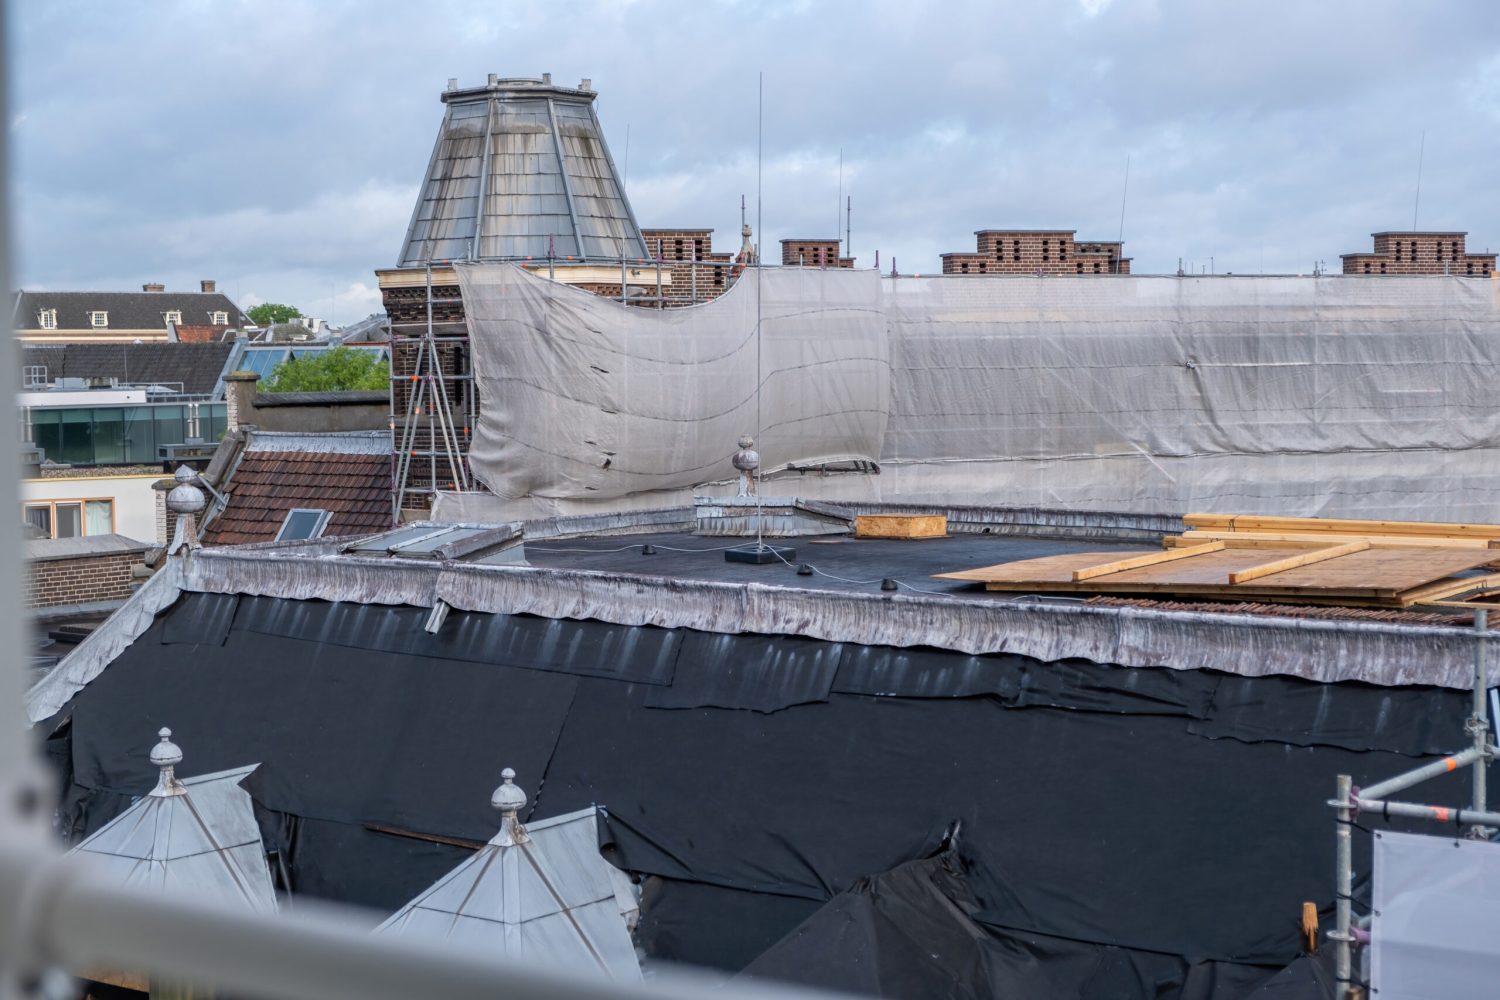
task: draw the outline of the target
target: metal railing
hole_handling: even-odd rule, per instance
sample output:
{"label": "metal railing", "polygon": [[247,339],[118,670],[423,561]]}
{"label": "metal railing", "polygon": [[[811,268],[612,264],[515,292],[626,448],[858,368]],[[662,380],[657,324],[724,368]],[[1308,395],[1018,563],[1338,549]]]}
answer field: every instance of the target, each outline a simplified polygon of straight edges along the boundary
{"label": "metal railing", "polygon": [[[1336,810],[1335,927],[1328,935],[1335,948],[1336,996],[1341,1000],[1357,997],[1364,986],[1353,974],[1354,949],[1371,944],[1366,917],[1356,918],[1353,909],[1353,832],[1357,815],[1362,812],[1388,818],[1394,816],[1469,827],[1468,836],[1487,840],[1493,830],[1500,829],[1500,813],[1488,811],[1486,767],[1500,752],[1492,742],[1486,697],[1488,692],[1487,641],[1489,634],[1487,609],[1474,609],[1475,646],[1471,714],[1463,726],[1472,743],[1467,749],[1362,789],[1354,786],[1350,775],[1338,775],[1336,797],[1327,803]],[[1390,800],[1388,796],[1464,767],[1471,769],[1471,805],[1467,809]]]}

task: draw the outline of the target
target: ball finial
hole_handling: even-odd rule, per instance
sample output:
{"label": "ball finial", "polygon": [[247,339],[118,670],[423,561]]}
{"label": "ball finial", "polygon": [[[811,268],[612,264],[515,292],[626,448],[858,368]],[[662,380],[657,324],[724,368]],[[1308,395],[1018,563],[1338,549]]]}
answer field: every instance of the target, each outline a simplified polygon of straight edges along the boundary
{"label": "ball finial", "polygon": [[527,804],[527,797],[525,792],[514,784],[515,771],[507,767],[502,772],[503,783],[495,790],[492,796],[492,805],[509,816],[513,816]]}
{"label": "ball finial", "polygon": [[168,728],[164,727],[159,730],[159,741],[152,749],[150,753],[150,759],[153,764],[163,769],[170,768],[181,762],[183,755],[181,749],[171,741],[172,731]]}
{"label": "ball finial", "polygon": [[166,504],[169,510],[180,515],[198,513],[206,507],[206,498],[203,491],[198,484],[199,480],[197,474],[189,467],[184,465],[179,467],[174,476],[177,484],[167,495]]}

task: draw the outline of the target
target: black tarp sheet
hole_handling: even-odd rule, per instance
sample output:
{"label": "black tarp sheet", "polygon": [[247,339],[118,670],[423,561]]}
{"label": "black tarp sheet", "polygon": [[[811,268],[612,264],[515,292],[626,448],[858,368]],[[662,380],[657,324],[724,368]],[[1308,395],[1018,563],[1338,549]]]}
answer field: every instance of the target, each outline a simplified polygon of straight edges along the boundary
{"label": "black tarp sheet", "polygon": [[1236,1000],[1270,975],[1272,970],[1226,963],[1190,962],[1176,956],[1144,953],[1038,935],[995,930],[979,924],[967,868],[958,849],[950,847],[932,858],[904,863],[891,871],[858,881],[851,889],[834,897],[747,965],[743,978],[776,980],[877,997],[923,1000],[930,997],[983,998],[1173,996],[1188,1000]]}
{"label": "black tarp sheet", "polygon": [[[63,818],[79,834],[94,831],[155,780],[147,755],[160,725],[172,726],[189,775],[260,762],[246,786],[283,835],[278,845],[296,891],[393,910],[454,864],[464,850],[420,839],[424,835],[486,841],[496,828],[488,800],[502,766],[514,767],[542,817],[597,803],[608,807],[606,855],[622,867],[651,877],[641,936],[661,956],[734,969],[749,958],[747,943],[774,941],[814,908],[873,874],[931,854],[959,822],[975,919],[997,940],[1031,942],[1040,964],[1070,963],[1076,950],[1107,950],[1116,996],[1148,996],[1160,955],[1197,976],[1240,983],[1239,966],[1282,965],[1294,959],[1301,900],[1327,905],[1334,837],[1326,802],[1338,772],[1365,783],[1404,770],[1446,730],[1457,737],[1468,705],[1461,691],[1401,688],[1380,723],[1363,733],[1352,721],[1390,692],[1356,685],[1321,686],[1277,678],[1226,687],[1222,675],[864,647],[825,655],[815,683],[789,682],[775,698],[706,676],[705,664],[741,660],[768,663],[767,639],[453,612],[437,637],[422,631],[428,611],[242,597],[226,620],[222,598],[187,595],[65,708],[73,771]],[[681,678],[683,703],[726,707],[652,708]],[[1456,779],[1425,788],[1437,801],[1461,796]],[[1189,996],[1185,986],[1162,987],[1161,996]]]}

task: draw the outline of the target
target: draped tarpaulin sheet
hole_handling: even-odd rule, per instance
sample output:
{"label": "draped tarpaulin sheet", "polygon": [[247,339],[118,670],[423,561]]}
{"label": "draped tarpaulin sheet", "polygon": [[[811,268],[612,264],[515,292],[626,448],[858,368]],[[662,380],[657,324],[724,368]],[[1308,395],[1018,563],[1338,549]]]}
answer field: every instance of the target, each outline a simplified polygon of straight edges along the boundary
{"label": "draped tarpaulin sheet", "polygon": [[[974,277],[884,278],[849,270],[767,269],[763,274],[763,468],[847,458],[879,458],[880,474],[796,478],[794,491],[808,497],[1182,511],[1191,509],[1478,521],[1500,518],[1500,281],[1451,277]],[[730,477],[734,439],[754,428],[755,279],[752,271],[724,297],[702,307],[661,311],[622,306],[505,265],[459,266],[483,405],[470,458],[477,477],[504,500],[621,501],[652,491],[681,491]]]}
{"label": "draped tarpaulin sheet", "polygon": [[[770,270],[745,276],[726,296],[689,309],[655,310],[628,306],[529,274],[513,265],[457,264],[484,413],[474,433],[469,459],[476,477],[502,499],[526,496],[612,498],[634,493],[692,486],[726,476],[740,436],[761,430],[759,448],[767,463],[877,460],[886,422],[889,365],[878,278],[873,272],[850,273],[836,283],[814,270]],[[765,380],[757,401],[758,370]],[[757,297],[761,331],[757,339]]]}

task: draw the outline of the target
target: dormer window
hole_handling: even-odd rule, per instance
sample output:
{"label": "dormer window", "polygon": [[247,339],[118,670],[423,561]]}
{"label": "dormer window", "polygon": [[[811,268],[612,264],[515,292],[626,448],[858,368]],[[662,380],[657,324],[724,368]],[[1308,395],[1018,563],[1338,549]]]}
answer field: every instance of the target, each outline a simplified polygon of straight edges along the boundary
{"label": "dormer window", "polygon": [[227,326],[229,322],[228,313],[225,311],[213,311],[210,315],[212,325],[221,326]]}
{"label": "dormer window", "polygon": [[108,326],[108,312],[96,310],[89,313],[91,326],[95,328],[104,328]]}
{"label": "dormer window", "polygon": [[49,330],[57,328],[57,310],[54,308],[39,309],[38,316],[38,320],[40,328]]}
{"label": "dormer window", "polygon": [[180,311],[173,310],[164,312],[163,315],[165,324],[170,325],[176,325],[180,326],[182,323],[182,315]]}

